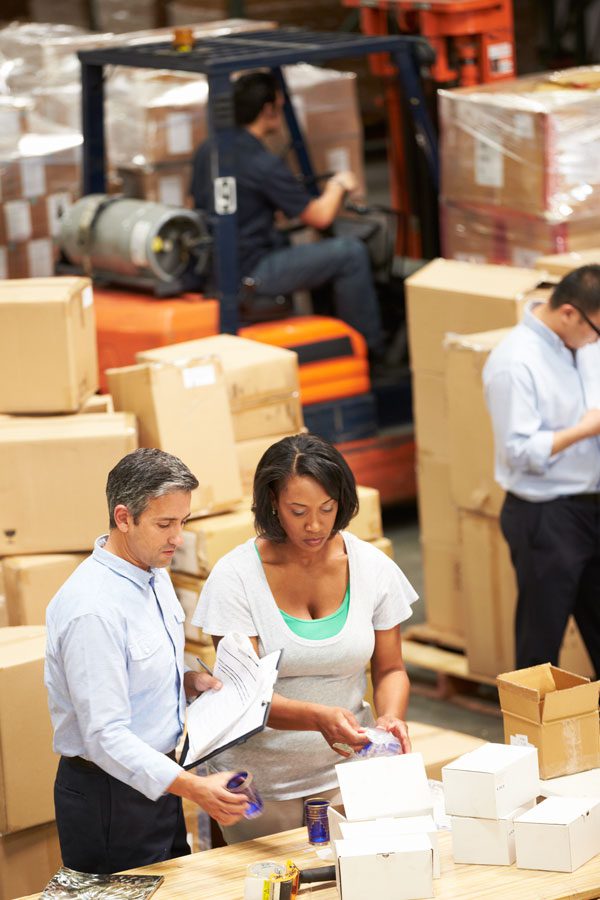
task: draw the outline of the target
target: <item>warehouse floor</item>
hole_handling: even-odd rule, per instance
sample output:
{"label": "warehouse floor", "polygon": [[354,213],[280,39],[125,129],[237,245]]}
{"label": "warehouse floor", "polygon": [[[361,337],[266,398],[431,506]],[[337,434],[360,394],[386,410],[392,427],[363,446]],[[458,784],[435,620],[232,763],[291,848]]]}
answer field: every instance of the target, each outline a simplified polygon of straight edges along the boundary
{"label": "warehouse floor", "polygon": [[[470,734],[493,742],[503,742],[503,728],[499,710],[492,706],[490,712],[477,712],[447,701],[424,697],[419,690],[435,687],[436,673],[408,666],[409,673],[413,687],[408,714],[409,719]],[[384,533],[393,543],[395,560],[419,594],[420,599],[415,603],[410,624],[417,624],[425,621],[426,599],[424,595],[418,521],[416,505],[408,504],[384,510],[383,517]],[[484,691],[486,702],[495,698],[495,691],[491,688]]]}

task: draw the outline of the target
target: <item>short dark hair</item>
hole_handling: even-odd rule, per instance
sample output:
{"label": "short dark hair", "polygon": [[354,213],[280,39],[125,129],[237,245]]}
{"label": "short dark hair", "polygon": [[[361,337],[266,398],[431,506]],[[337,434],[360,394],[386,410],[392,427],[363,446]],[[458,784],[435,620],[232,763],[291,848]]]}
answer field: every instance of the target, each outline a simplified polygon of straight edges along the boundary
{"label": "short dark hair", "polygon": [[109,473],[106,486],[106,494],[109,512],[109,528],[115,528],[114,510],[117,505],[125,505],[136,523],[150,501],[159,496],[178,491],[192,491],[199,486],[198,480],[180,459],[164,451],[153,448],[140,448],[128,454],[119,461]]}
{"label": "short dark hair", "polygon": [[273,514],[273,498],[277,498],[289,478],[293,476],[306,476],[315,479],[338,505],[337,513],[332,532],[334,534],[345,528],[358,511],[359,505],[354,476],[344,457],[331,443],[314,434],[300,434],[281,439],[266,450],[258,464],[254,479],[252,511],[255,517],[255,527],[258,534],[276,543],[286,542],[287,536],[277,516]]}
{"label": "short dark hair", "polygon": [[562,305],[571,303],[577,306],[586,314],[593,314],[600,311],[600,264],[591,264],[577,268],[563,277],[552,293],[549,302],[550,308],[557,309]]}
{"label": "short dark hair", "polygon": [[236,124],[241,127],[251,124],[257,119],[267,103],[276,103],[278,85],[275,77],[272,72],[257,71],[240,76],[234,84],[234,107]]}

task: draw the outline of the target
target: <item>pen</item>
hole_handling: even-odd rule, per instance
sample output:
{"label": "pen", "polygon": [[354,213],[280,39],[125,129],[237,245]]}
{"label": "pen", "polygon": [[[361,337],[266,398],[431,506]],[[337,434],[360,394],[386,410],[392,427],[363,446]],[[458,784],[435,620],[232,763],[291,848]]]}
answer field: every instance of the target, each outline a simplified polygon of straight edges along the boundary
{"label": "pen", "polygon": [[196,657],[197,661],[200,665],[208,674],[212,676],[214,674],[213,673],[207,664],[200,659],[201,658]]}

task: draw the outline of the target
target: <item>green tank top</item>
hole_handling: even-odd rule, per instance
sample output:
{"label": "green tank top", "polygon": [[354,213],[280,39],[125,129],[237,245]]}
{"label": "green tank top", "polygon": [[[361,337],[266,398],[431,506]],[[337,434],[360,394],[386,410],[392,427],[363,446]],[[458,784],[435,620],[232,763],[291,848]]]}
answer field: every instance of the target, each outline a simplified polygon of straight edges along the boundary
{"label": "green tank top", "polygon": [[[305,639],[321,640],[335,636],[342,630],[348,616],[350,597],[350,585],[348,584],[344,597],[340,606],[335,612],[323,618],[306,620],[292,616],[280,610],[282,616],[287,625],[294,634]],[[257,555],[262,565],[262,560],[258,547],[254,544]]]}

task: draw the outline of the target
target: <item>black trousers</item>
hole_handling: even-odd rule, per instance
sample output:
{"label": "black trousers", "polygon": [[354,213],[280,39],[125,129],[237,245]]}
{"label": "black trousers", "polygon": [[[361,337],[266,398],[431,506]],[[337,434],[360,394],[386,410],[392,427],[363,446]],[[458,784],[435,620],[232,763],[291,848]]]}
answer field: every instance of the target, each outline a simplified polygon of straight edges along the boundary
{"label": "black trousers", "polygon": [[96,767],[86,767],[80,762],[61,757],[56,778],[54,792],[56,817],[63,864],[78,871],[100,874],[112,873],[189,854],[181,799],[169,793],[153,802],[134,789]]}
{"label": "black trousers", "polygon": [[557,665],[560,647],[569,616],[574,616],[596,671],[596,677],[600,677],[600,495],[579,495],[538,503],[527,502],[508,493],[501,512],[500,525],[509,546],[518,584],[518,597],[515,626],[516,638],[516,666],[521,668],[548,662]]}

